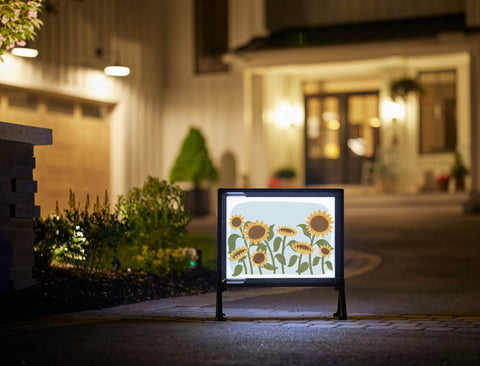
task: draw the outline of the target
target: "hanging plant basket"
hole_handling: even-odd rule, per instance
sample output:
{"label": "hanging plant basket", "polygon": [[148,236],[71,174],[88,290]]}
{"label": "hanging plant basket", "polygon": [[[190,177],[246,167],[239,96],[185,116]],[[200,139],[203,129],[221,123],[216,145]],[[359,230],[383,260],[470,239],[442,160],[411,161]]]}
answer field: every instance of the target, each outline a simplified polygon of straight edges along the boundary
{"label": "hanging plant basket", "polygon": [[393,101],[398,97],[399,97],[405,100],[410,93],[414,93],[423,94],[426,92],[419,82],[414,79],[405,77],[399,79],[393,80],[390,86],[390,94]]}

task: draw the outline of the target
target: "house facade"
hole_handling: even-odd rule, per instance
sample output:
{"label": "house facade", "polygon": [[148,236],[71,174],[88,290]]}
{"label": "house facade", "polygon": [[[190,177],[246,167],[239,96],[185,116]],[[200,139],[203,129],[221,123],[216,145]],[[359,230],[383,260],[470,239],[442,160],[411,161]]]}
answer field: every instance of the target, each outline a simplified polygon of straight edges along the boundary
{"label": "house facade", "polygon": [[[113,197],[142,184],[149,174],[167,179],[180,146],[190,127],[199,127],[205,136],[211,157],[223,175],[218,185],[266,187],[277,170],[288,168],[296,172],[296,186],[372,185],[370,190],[412,193],[437,190],[437,181],[449,172],[456,150],[470,171],[466,181],[472,207],[479,204],[480,180],[480,31],[480,6],[477,1],[419,0],[390,1],[374,0],[256,0],[174,1],[85,0],[56,2],[43,14],[45,25],[34,44],[41,52],[37,59],[21,59],[8,54],[0,68],[0,120],[53,128],[53,146],[37,148],[38,199],[43,215],[49,213],[55,200],[66,202],[69,187],[80,193],[101,194],[107,188]],[[406,94],[404,98],[392,98],[392,83],[402,81],[420,83],[423,92]],[[120,63],[130,66],[131,74],[123,79],[105,76],[102,69],[108,63]]]}

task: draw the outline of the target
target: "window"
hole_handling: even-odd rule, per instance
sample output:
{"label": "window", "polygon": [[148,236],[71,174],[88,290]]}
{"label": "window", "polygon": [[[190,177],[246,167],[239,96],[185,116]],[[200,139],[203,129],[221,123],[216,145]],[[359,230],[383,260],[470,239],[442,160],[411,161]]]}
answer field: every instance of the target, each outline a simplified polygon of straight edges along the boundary
{"label": "window", "polygon": [[450,152],[456,149],[457,132],[456,111],[456,72],[453,70],[425,72],[419,74],[419,81],[426,93],[420,97],[420,153]]}
{"label": "window", "polygon": [[196,73],[219,72],[223,72],[228,70],[228,66],[221,61],[221,56],[228,50],[228,11],[227,0],[195,0],[195,68]]}
{"label": "window", "polygon": [[50,99],[46,101],[47,109],[49,112],[53,112],[67,114],[73,115],[74,111],[74,103],[69,101],[58,99]]}
{"label": "window", "polygon": [[38,98],[37,96],[25,91],[8,91],[8,98],[9,106],[27,108],[32,110],[36,110],[38,103]]}
{"label": "window", "polygon": [[82,115],[83,117],[104,118],[105,118],[106,114],[105,107],[103,107],[99,105],[86,103],[82,103],[81,105]]}

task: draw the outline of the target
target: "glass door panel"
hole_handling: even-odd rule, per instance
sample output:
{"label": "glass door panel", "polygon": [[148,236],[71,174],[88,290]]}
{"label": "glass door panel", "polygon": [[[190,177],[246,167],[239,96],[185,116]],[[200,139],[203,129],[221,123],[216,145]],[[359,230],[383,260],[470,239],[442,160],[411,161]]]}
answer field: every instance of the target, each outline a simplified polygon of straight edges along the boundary
{"label": "glass door panel", "polygon": [[337,96],[315,96],[306,98],[306,148],[307,174],[306,178],[307,184],[322,184],[337,183],[341,180],[342,172],[340,159],[341,157],[341,143],[340,100]]}
{"label": "glass door panel", "polygon": [[312,159],[338,159],[340,156],[340,136],[339,107],[339,100],[335,97],[329,97],[325,98],[309,98],[307,109],[308,113],[307,118],[307,135],[308,157]]}
{"label": "glass door panel", "polygon": [[347,93],[339,94],[306,96],[305,100],[306,116],[305,132],[306,166],[306,184],[360,184],[362,172],[367,162],[373,160],[375,156],[375,150],[379,143],[378,92],[366,92],[364,93]]}

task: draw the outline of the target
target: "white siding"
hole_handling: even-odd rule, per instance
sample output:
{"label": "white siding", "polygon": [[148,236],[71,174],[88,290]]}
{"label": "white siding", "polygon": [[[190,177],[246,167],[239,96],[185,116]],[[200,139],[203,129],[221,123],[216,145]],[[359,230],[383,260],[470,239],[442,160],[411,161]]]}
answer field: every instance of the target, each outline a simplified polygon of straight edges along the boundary
{"label": "white siding", "polygon": [[[85,0],[81,2],[73,1],[54,1],[55,13],[43,12],[42,17],[45,24],[34,44],[41,51],[38,59],[28,61],[10,56],[6,63],[0,66],[0,83],[11,84],[32,89],[100,101],[114,102],[116,106],[111,119],[112,190],[114,195],[123,193],[131,187],[141,185],[148,175],[160,175],[162,166],[160,140],[161,106],[161,43],[160,2],[153,0]],[[103,75],[103,66],[117,62],[127,65],[131,68],[131,75],[122,80]],[[96,51],[100,47],[103,51],[102,57],[97,57]]]}
{"label": "white siding", "polygon": [[163,117],[162,141],[164,158],[163,175],[168,177],[172,166],[182,143],[190,127],[197,126],[203,133],[212,159],[217,168],[220,164],[221,156],[227,152],[232,152],[236,158],[239,175],[246,171],[244,147],[244,132],[242,74],[233,70],[223,73],[195,75],[194,70],[194,36],[193,1],[189,0],[165,1],[162,13],[164,17],[162,21],[164,28],[164,47],[169,50],[164,55],[164,87],[165,105]]}

